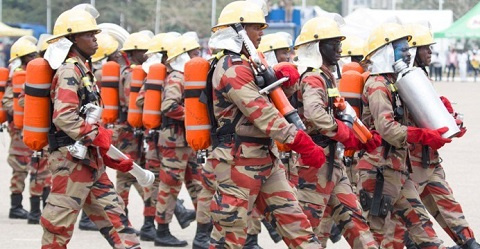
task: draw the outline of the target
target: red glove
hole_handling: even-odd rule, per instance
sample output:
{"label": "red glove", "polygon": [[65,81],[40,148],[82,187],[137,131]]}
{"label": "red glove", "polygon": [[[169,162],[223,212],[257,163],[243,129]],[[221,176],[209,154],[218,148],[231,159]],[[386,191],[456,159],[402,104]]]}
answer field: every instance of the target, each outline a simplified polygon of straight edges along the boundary
{"label": "red glove", "polygon": [[444,96],[440,96],[440,98],[442,102],[446,108],[449,113],[452,114],[454,113],[454,111],[450,101],[445,97]]}
{"label": "red glove", "polygon": [[418,143],[429,146],[433,149],[437,150],[442,147],[446,143],[450,143],[452,139],[444,138],[440,135],[448,131],[448,127],[444,127],[434,130],[423,128],[418,128],[409,126],[407,129],[407,142],[412,143]]}
{"label": "red glove", "polygon": [[370,131],[372,135],[372,138],[368,140],[365,144],[361,144],[361,148],[359,149],[363,149],[367,152],[370,153],[374,151],[377,147],[381,145],[382,141],[382,138],[378,132],[373,130],[374,131]]}
{"label": "red glove", "polygon": [[109,150],[105,150],[101,148],[100,151],[102,157],[105,165],[109,167],[119,171],[124,172],[124,173],[129,171],[133,168],[133,164],[134,160],[132,159],[127,159],[121,160],[119,161],[114,159],[107,155],[107,151]]}
{"label": "red glove", "polygon": [[92,144],[102,149],[107,150],[109,149],[112,142],[111,139],[112,139],[113,131],[105,128],[103,126],[99,125],[98,128],[98,133],[94,140],[93,140]]}
{"label": "red glove", "polygon": [[319,146],[315,144],[309,135],[302,130],[298,130],[293,143],[287,144],[290,148],[300,154],[302,160],[304,164],[316,168],[321,168],[324,163],[325,163],[326,159],[323,149]]}
{"label": "red glove", "polygon": [[[345,143],[351,144],[349,143],[356,143],[352,140],[352,136],[354,139],[355,137],[352,130],[344,123],[341,121],[337,119],[335,119],[335,120],[337,124],[337,131],[335,135],[335,136],[332,137],[332,139],[342,143],[345,147],[347,150],[347,146]],[[351,140],[352,141],[347,141],[347,140]]]}
{"label": "red glove", "polygon": [[300,76],[297,69],[294,64],[286,62],[282,62],[274,66],[275,76],[279,79],[284,78],[282,77],[287,77],[290,79],[282,84],[284,85],[282,86],[288,87],[292,86],[296,84],[300,78]]}

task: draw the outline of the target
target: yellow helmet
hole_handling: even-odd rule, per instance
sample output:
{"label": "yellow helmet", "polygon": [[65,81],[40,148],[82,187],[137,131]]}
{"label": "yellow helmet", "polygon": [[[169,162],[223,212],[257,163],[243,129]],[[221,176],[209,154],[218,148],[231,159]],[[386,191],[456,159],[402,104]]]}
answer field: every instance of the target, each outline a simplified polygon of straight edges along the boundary
{"label": "yellow helmet", "polygon": [[412,37],[405,28],[405,27],[397,23],[391,23],[385,23],[379,26],[372,31],[369,36],[367,46],[367,57],[371,56],[373,52],[374,52],[378,49],[387,44],[406,37],[409,42]]}
{"label": "yellow helmet", "polygon": [[68,35],[86,32],[93,31],[98,34],[101,31],[97,25],[96,20],[89,12],[79,9],[71,9],[62,13],[57,19],[54,26],[53,35],[47,42],[52,43],[56,41],[60,38]]}
{"label": "yellow helmet", "polygon": [[167,50],[167,55],[168,57],[167,62],[171,61],[176,57],[186,52],[190,51],[194,49],[200,48],[200,46],[198,42],[194,37],[186,36],[182,36],[175,39],[174,40],[172,46],[170,46]]}
{"label": "yellow helmet", "polygon": [[102,32],[96,36],[98,45],[98,49],[97,49],[95,54],[92,57],[92,62],[96,62],[101,60],[109,56],[117,51],[119,47],[119,42],[114,38],[110,35],[108,33]]}
{"label": "yellow helmet", "polygon": [[35,52],[38,52],[36,44],[37,40],[35,37],[31,36],[21,36],[16,42],[15,41],[11,47],[10,53],[10,57],[9,62],[11,62],[16,59]]}
{"label": "yellow helmet", "polygon": [[53,36],[50,34],[41,34],[38,40],[37,45],[37,49],[40,53],[41,52],[45,51],[48,47],[49,44],[46,42]]}
{"label": "yellow helmet", "polygon": [[272,34],[269,34],[262,36],[261,42],[260,42],[258,50],[264,53],[270,51],[278,49],[286,48],[290,48],[290,46],[289,42],[286,37],[276,33]]}
{"label": "yellow helmet", "polygon": [[155,35],[152,39],[150,43],[150,45],[146,54],[151,54],[159,52],[167,52],[169,46],[170,48],[172,44],[172,42],[174,42],[176,38],[180,36],[180,34],[173,32],[169,32],[171,33],[162,33]]}
{"label": "yellow helmet", "polygon": [[342,52],[341,56],[364,56],[365,50],[364,52],[365,46],[365,42],[362,38],[352,35],[348,35],[344,41],[342,43]]}
{"label": "yellow helmet", "polygon": [[134,50],[148,50],[149,46],[150,46],[151,38],[146,33],[142,32],[137,32],[129,35],[126,40],[121,50],[123,51]]}
{"label": "yellow helmet", "polygon": [[405,25],[405,26],[412,38],[409,42],[409,46],[412,47],[428,46],[429,45],[435,44],[431,30],[426,26],[419,24],[407,24],[409,25]]}
{"label": "yellow helmet", "polygon": [[217,25],[212,28],[213,33],[214,32],[223,27],[228,26],[232,24],[238,23],[249,24],[263,24],[263,29],[268,27],[267,22],[266,24],[265,16],[260,6],[248,1],[234,1],[225,6],[219,16]]}
{"label": "yellow helmet", "polygon": [[295,47],[311,42],[316,41],[335,38],[339,38],[344,41],[345,37],[341,33],[339,26],[335,20],[323,16],[319,16],[311,19],[304,24],[301,30],[300,34],[297,38],[295,42]]}

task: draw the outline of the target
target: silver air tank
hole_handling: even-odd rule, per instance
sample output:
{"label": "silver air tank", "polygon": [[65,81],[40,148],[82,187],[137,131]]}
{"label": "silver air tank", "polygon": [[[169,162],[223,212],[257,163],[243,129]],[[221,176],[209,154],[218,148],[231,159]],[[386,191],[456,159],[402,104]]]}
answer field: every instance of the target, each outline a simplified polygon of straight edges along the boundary
{"label": "silver air tank", "polygon": [[421,128],[438,129],[446,126],[450,129],[442,135],[445,138],[450,138],[454,136],[460,131],[452,115],[447,110],[441,101],[431,82],[420,68],[409,68],[403,60],[397,60],[393,66],[395,71],[399,76],[399,78],[394,85],[398,90],[399,95],[411,114],[416,124]]}

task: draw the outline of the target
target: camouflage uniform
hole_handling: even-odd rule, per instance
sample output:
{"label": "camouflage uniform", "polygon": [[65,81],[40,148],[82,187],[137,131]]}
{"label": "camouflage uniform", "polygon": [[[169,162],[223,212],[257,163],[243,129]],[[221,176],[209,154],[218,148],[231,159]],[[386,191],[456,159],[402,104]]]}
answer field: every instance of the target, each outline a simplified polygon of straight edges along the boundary
{"label": "camouflage uniform", "polygon": [[[412,171],[411,178],[415,183],[422,202],[427,210],[437,221],[450,237],[459,245],[463,245],[469,240],[474,238],[474,234],[465,218],[460,204],[455,200],[452,190],[445,178],[445,173],[437,150],[418,144],[409,144]],[[396,226],[393,240],[395,244],[393,248],[403,248],[404,244],[403,241],[406,230],[405,226],[397,219],[393,219]],[[412,119],[409,119],[409,125],[415,126]]]}
{"label": "camouflage uniform", "polygon": [[233,126],[234,134],[218,134],[218,145],[213,149],[209,159],[214,170],[217,186],[215,194],[211,204],[211,213],[214,224],[210,248],[241,248],[245,242],[249,217],[255,205],[266,217],[283,237],[286,244],[291,248],[321,248],[317,241],[306,216],[302,211],[291,187],[285,177],[285,172],[279,160],[274,144],[269,137],[283,143],[292,143],[297,132],[295,126],[286,122],[266,97],[259,94],[259,87],[255,84],[252,70],[246,60],[237,55],[226,55],[219,60],[212,79],[213,97],[213,114],[219,127],[216,132],[228,129],[226,125]]}
{"label": "camouflage uniform", "polygon": [[[414,241],[422,248],[445,248],[433,229],[426,211],[415,188],[414,182],[410,179],[407,164],[407,137],[406,114],[401,117],[395,117],[392,103],[399,103],[388,88],[388,84],[394,82],[394,75],[386,75],[370,76],[365,85],[362,96],[363,108],[362,122],[369,128],[377,130],[384,139],[384,143],[371,153],[366,153],[359,161],[357,165],[359,172],[359,180],[358,187],[363,208],[367,213],[367,219],[376,240],[383,248],[392,248],[391,244],[384,240],[385,234],[392,233],[395,226],[389,226],[387,213],[394,215],[406,225]],[[383,190],[380,197],[384,203],[388,204],[386,207],[382,206],[378,215],[372,215],[372,205],[366,200],[371,200],[376,186],[376,181],[380,182],[384,179]],[[381,213],[385,208],[386,212]]]}
{"label": "camouflage uniform", "polygon": [[52,151],[48,160],[49,170],[53,172],[51,193],[48,198],[46,206],[42,214],[40,222],[44,230],[42,241],[42,248],[65,248],[72,235],[79,211],[83,208],[92,221],[96,224],[102,234],[113,248],[140,248],[138,239],[125,214],[123,201],[117,194],[105,171],[105,167],[96,147],[89,146],[93,139],[97,134],[96,125],[87,124],[82,117],[78,115],[80,106],[84,101],[79,96],[79,92],[83,92],[85,86],[82,82],[82,71],[92,80],[93,76],[83,62],[75,54],[71,53],[67,56],[71,58],[57,70],[52,82],[51,97],[53,104],[53,123],[56,129],[56,136],[59,140],[63,136],[64,140],[74,141],[82,139],[88,150],[85,160],[74,159],[64,145]]}
{"label": "camouflage uniform", "polygon": [[330,158],[322,168],[304,167],[300,159],[298,163],[298,171],[299,179],[297,187],[299,200],[316,234],[325,246],[330,235],[331,225],[320,226],[320,222],[325,212],[331,213],[343,234],[352,248],[378,248],[369,230],[369,226],[362,214],[362,210],[356,196],[353,192],[344,164],[336,155],[329,155],[336,152],[336,143],[332,138],[337,134],[337,125],[332,112],[335,110],[330,110],[329,105],[333,107],[332,98],[327,92],[336,87],[335,79],[326,66],[322,66],[321,72],[313,71],[304,73],[300,81],[300,90],[298,94],[299,112],[307,127],[307,131],[316,143],[324,147],[326,157]]}
{"label": "camouflage uniform", "polygon": [[[115,146],[131,158],[134,159],[137,164],[144,165],[142,162],[142,154],[143,142],[140,138],[135,136],[133,129],[126,121],[127,116],[131,82],[132,78],[132,69],[134,65],[126,68],[122,71],[120,82],[119,92],[120,104],[120,122],[114,126],[114,134],[112,140]],[[125,207],[128,208],[129,198],[130,187],[133,185],[143,199],[144,194],[144,190],[138,183],[135,177],[128,173],[117,171],[116,184],[116,190],[122,198],[125,203]]]}
{"label": "camouflage uniform", "polygon": [[172,71],[165,80],[164,90],[162,96],[162,105],[161,109],[162,115],[162,124],[159,139],[159,144],[162,148],[161,166],[159,175],[160,179],[155,218],[158,224],[166,224],[170,223],[173,215],[176,203],[177,197],[181,189],[182,184],[184,181],[195,208],[197,204],[197,196],[201,189],[201,166],[197,164],[195,152],[187,145],[185,138],[183,93],[184,91],[184,77],[182,73],[177,71]]}

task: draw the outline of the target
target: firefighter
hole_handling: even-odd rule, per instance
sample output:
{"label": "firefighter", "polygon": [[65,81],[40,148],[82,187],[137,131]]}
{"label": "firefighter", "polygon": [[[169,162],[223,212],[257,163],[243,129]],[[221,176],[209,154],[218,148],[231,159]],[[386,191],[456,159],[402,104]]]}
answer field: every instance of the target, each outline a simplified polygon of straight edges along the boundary
{"label": "firefighter", "polygon": [[408,42],[412,38],[401,24],[390,22],[379,26],[372,31],[367,42],[368,52],[366,59],[370,61],[370,76],[366,82],[362,96],[363,108],[362,120],[366,126],[379,132],[383,139],[382,144],[376,150],[366,153],[358,162],[359,177],[358,188],[362,207],[366,213],[371,229],[376,241],[384,248],[392,248],[384,240],[384,236],[392,230],[395,226],[389,226],[388,217],[394,216],[405,224],[414,242],[421,247],[445,248],[431,226],[431,222],[412,181],[409,174],[408,144],[416,144],[427,145],[434,149],[438,149],[452,140],[440,136],[449,129],[444,128],[433,130],[408,126],[407,120],[408,112],[393,85],[397,78],[394,72],[393,62],[401,60],[408,65],[411,59]]}
{"label": "firefighter", "polygon": [[124,172],[131,170],[133,166],[133,159],[118,161],[109,157],[106,153],[111,144],[112,132],[104,128],[98,123],[86,119],[90,111],[84,112],[84,106],[90,105],[88,109],[99,110],[99,95],[97,91],[93,74],[86,65],[86,61],[93,55],[98,47],[95,36],[100,32],[95,19],[99,14],[93,7],[88,5],[84,9],[75,7],[62,13],[56,20],[52,37],[45,58],[56,72],[53,78],[50,95],[52,102],[52,126],[49,133],[49,149],[51,153],[48,159],[48,166],[52,174],[52,188],[40,221],[44,231],[42,239],[42,248],[66,248],[72,236],[75,222],[82,207],[90,218],[97,226],[112,248],[140,248],[139,241],[125,213],[123,201],[117,194],[105,171],[105,165]]}
{"label": "firefighter", "polygon": [[[167,48],[167,65],[171,68],[171,72],[167,76],[163,90],[161,111],[162,115],[162,122],[159,134],[159,139],[158,143],[161,148],[162,153],[161,164],[159,175],[160,181],[158,189],[158,197],[156,206],[157,236],[155,239],[155,246],[186,246],[187,242],[183,240],[179,240],[169,232],[169,224],[175,211],[176,202],[183,182],[184,183],[195,207],[196,207],[198,194],[201,189],[201,166],[197,164],[195,152],[186,144],[184,119],[185,115],[184,110],[184,65],[192,58],[200,56],[200,46],[194,33],[187,33],[175,39]],[[194,212],[191,217],[196,217]]]}
{"label": "firefighter", "polygon": [[[37,45],[37,39],[31,36],[23,36],[16,41],[12,46],[10,52],[9,69],[11,73],[5,90],[5,94],[2,100],[2,104],[7,111],[8,121],[8,130],[11,137],[11,141],[7,161],[12,168],[13,172],[10,183],[11,199],[11,207],[9,213],[9,218],[14,219],[28,219],[28,223],[33,224],[38,224],[40,215],[40,203],[43,194],[45,198],[48,196],[49,188],[48,178],[49,174],[48,170],[45,170],[45,160],[40,161],[38,164],[32,165],[31,158],[33,152],[24,144],[22,136],[22,130],[15,126],[13,121],[14,109],[13,111],[14,93],[11,76],[16,72],[25,71],[28,62],[38,57]],[[25,210],[22,205],[23,193],[25,186],[25,181],[29,171],[31,180],[30,187],[30,195],[31,213]],[[22,88],[20,95],[15,96],[18,100],[19,105],[23,107],[24,92]]]}
{"label": "firefighter", "polygon": [[[286,144],[300,155],[306,164],[315,167],[320,167],[325,160],[322,148],[316,146],[307,134],[286,121],[266,96],[259,93],[260,89],[256,82],[253,69],[248,58],[259,45],[263,31],[267,26],[262,9],[258,6],[247,1],[234,1],[226,6],[221,12],[217,25],[212,28],[213,33],[209,46],[224,51],[212,61],[211,76],[207,81],[206,95],[211,123],[212,151],[208,158],[213,168],[216,180],[216,191],[211,204],[211,214],[214,225],[210,248],[241,248],[245,243],[247,231],[247,224],[254,205],[262,212],[282,236],[286,244],[291,248],[321,248],[306,217],[300,207],[294,193],[285,176],[285,172],[279,161],[277,150],[271,138]],[[242,39],[254,45],[247,50]],[[240,38],[237,32],[245,32],[248,37]],[[295,84],[293,79],[282,84],[289,86]]]}
{"label": "firefighter", "polygon": [[[480,246],[476,241],[473,231],[466,220],[460,204],[455,200],[452,190],[445,177],[445,172],[441,164],[441,160],[438,151],[426,146],[419,144],[409,144],[412,169],[411,179],[415,182],[418,192],[425,207],[457,245],[466,249],[478,249]],[[430,65],[432,52],[431,47],[435,43],[430,29],[426,26],[418,24],[412,24],[406,27],[412,33],[412,38],[409,42],[411,52],[414,59],[413,66],[421,68],[427,74],[426,68]],[[398,243],[395,247],[403,247],[404,243],[409,248],[418,248],[409,238],[408,233],[404,234],[406,230],[404,225],[395,218],[396,226],[393,243]],[[453,109],[448,99],[442,96],[441,98],[449,112],[456,117],[456,113]],[[458,119],[458,122],[462,128],[460,133],[455,136],[460,137],[464,135],[466,131],[462,121]],[[409,124],[413,126],[417,126],[410,117]]]}
{"label": "firefighter", "polygon": [[362,211],[356,196],[353,192],[342,158],[337,155],[337,148],[340,142],[347,149],[372,151],[380,145],[381,139],[377,132],[372,132],[374,136],[365,145],[361,144],[349,127],[340,120],[336,114],[337,110],[334,106],[336,99],[340,97],[337,87],[337,83],[333,74],[338,68],[338,61],[342,52],[342,42],[345,38],[341,33],[338,24],[332,19],[325,17],[317,17],[310,20],[303,26],[300,34],[295,43],[296,52],[297,56],[294,61],[298,66],[301,74],[298,96],[298,105],[299,111],[307,127],[307,132],[316,144],[324,148],[328,159],[325,165],[319,169],[304,166],[300,160],[297,165],[299,178],[297,187],[299,200],[317,235],[325,247],[331,231],[331,225],[321,225],[322,217],[332,216],[339,229],[345,237],[352,248],[378,248],[365,220],[362,215]]}

